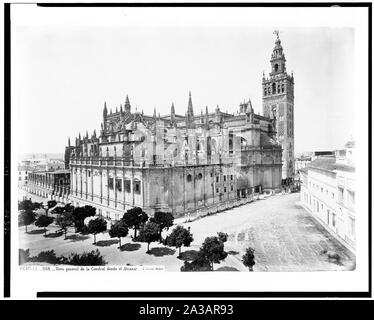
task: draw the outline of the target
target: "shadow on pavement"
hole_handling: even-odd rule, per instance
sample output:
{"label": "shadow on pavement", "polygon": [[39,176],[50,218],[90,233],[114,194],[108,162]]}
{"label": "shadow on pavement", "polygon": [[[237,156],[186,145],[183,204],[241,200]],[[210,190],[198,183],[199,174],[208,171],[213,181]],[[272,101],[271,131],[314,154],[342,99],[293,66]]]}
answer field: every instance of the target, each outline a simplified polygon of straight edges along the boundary
{"label": "shadow on pavement", "polygon": [[59,237],[63,235],[63,232],[54,232],[52,233],[46,233],[48,234],[44,237],[49,238],[54,238]]}
{"label": "shadow on pavement", "polygon": [[180,259],[186,261],[190,261],[195,260],[198,256],[198,251],[196,250],[189,250],[181,253],[180,257],[177,257]]}
{"label": "shadow on pavement", "polygon": [[123,245],[120,248],[121,251],[135,251],[140,249],[141,247],[142,246],[138,243],[127,243]]}
{"label": "shadow on pavement", "polygon": [[222,267],[221,267],[215,270],[216,271],[240,271],[234,267],[226,266]]}
{"label": "shadow on pavement", "polygon": [[158,257],[160,256],[169,255],[173,255],[176,251],[176,250],[168,248],[162,247],[155,247],[157,248],[152,248],[149,253],[150,254]]}
{"label": "shadow on pavement", "polygon": [[239,253],[240,252],[236,251],[231,250],[231,251],[226,252],[230,255],[238,255]]}
{"label": "shadow on pavement", "polygon": [[90,238],[90,236],[77,234],[75,234],[67,236],[65,240],[80,241],[86,240]]}
{"label": "shadow on pavement", "polygon": [[44,234],[45,230],[43,229],[34,229],[36,230],[29,231],[26,233],[31,235],[38,234]]}
{"label": "shadow on pavement", "polygon": [[97,241],[95,245],[100,247],[104,247],[109,246],[115,244],[116,244],[120,241],[118,240],[104,240],[100,241]]}

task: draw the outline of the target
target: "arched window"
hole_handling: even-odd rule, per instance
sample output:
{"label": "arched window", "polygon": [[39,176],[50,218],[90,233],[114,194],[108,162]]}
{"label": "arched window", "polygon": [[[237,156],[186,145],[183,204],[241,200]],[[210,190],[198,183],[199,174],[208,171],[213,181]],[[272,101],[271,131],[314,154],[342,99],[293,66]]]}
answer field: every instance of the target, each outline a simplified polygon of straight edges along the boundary
{"label": "arched window", "polygon": [[272,85],[272,94],[275,94],[276,92],[276,85],[274,82]]}
{"label": "arched window", "polygon": [[197,177],[200,181],[202,178],[202,173],[199,173]]}
{"label": "arched window", "polygon": [[187,176],[187,181],[190,182],[192,181],[192,176],[193,175],[189,174]]}
{"label": "arched window", "polygon": [[274,67],[275,72],[279,71],[278,70],[278,64],[275,64]]}

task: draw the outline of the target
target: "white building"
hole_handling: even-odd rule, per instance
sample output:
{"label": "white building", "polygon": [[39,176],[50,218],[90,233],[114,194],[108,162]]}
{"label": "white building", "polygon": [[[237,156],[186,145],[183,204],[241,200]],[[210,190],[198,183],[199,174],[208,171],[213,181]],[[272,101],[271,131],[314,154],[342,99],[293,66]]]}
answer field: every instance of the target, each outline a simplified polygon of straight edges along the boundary
{"label": "white building", "polygon": [[342,158],[338,159],[333,156],[322,156],[311,162],[307,168],[300,170],[301,188],[300,199],[303,206],[332,234],[349,249],[355,253],[355,171],[354,164],[348,156],[344,162]]}
{"label": "white building", "polygon": [[23,165],[19,165],[18,168],[18,185],[21,186],[25,186],[23,185],[27,184],[28,174],[31,170],[30,167]]}

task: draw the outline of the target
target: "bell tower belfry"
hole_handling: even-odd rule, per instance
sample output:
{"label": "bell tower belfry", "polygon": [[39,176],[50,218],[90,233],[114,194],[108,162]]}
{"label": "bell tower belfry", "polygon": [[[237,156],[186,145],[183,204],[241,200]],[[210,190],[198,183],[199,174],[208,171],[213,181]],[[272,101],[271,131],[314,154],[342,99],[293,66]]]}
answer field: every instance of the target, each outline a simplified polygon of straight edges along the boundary
{"label": "bell tower belfry", "polygon": [[276,128],[276,139],[282,146],[282,179],[293,180],[295,167],[294,163],[295,159],[294,150],[294,81],[293,74],[288,75],[286,71],[286,60],[278,31],[274,31],[276,38],[275,45],[270,59],[271,71],[267,79],[263,73],[262,85],[263,91],[263,115],[271,118],[275,118]]}

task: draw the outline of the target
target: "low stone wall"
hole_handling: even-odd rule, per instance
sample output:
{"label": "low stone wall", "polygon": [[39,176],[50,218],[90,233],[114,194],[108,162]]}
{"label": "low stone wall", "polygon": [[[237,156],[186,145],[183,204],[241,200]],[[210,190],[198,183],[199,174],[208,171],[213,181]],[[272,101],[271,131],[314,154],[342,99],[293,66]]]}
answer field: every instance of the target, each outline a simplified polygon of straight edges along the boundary
{"label": "low stone wall", "polygon": [[[259,199],[263,195],[256,194],[252,194],[247,197],[228,201],[215,204],[201,208],[198,209],[184,214],[185,221],[193,221],[200,218],[211,215],[221,212],[250,203]],[[184,216],[180,216],[179,218],[183,217]]]}

